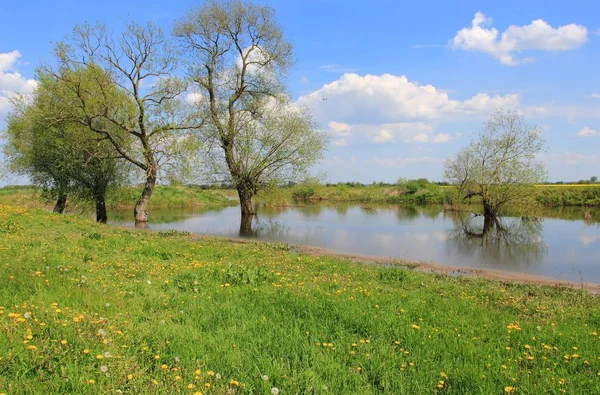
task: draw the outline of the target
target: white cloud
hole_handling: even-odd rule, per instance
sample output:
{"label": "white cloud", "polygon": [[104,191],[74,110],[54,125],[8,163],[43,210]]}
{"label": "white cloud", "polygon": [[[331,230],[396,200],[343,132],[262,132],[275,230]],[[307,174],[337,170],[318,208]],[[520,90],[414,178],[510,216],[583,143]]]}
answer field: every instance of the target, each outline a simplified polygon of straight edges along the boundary
{"label": "white cloud", "polygon": [[597,131],[586,126],[587,127],[582,128],[577,134],[578,137],[590,137],[597,136],[599,135],[598,131]]}
{"label": "white cloud", "polygon": [[409,81],[407,77],[389,74],[377,75],[368,74],[363,76],[348,72],[334,81],[309,94],[300,97],[297,103],[308,106],[321,124],[326,124],[333,119],[350,124],[358,123],[369,124],[391,123],[420,120],[432,120],[454,116],[492,113],[499,108],[512,109],[518,106],[520,99],[519,94],[511,94],[502,96],[480,93],[464,101],[451,99],[446,92],[442,91],[431,85],[422,85],[415,81]]}
{"label": "white cloud", "polygon": [[309,78],[305,76],[304,76],[300,78],[300,82],[303,84],[305,84],[309,83]]}
{"label": "white cloud", "polygon": [[374,136],[374,141],[380,143],[391,142],[395,142],[395,138],[393,134],[387,129],[382,129]]}
{"label": "white cloud", "polygon": [[17,61],[21,56],[20,52],[16,50],[8,53],[0,53],[0,116],[6,114],[11,108],[10,98],[19,93],[28,94],[32,93],[37,84],[35,80],[25,78],[13,68]]}
{"label": "white cloud", "polygon": [[434,137],[432,141],[434,143],[445,143],[450,142],[451,138],[449,134],[441,133],[443,134],[438,134],[435,136]]}
{"label": "white cloud", "polygon": [[384,158],[374,157],[369,163],[376,165],[392,167],[403,167],[415,165],[430,164],[441,164],[444,159],[425,156],[423,157],[406,157]]}
{"label": "white cloud", "polygon": [[195,92],[191,92],[186,95],[184,100],[189,104],[196,104],[202,101],[203,97],[202,94]]}
{"label": "white cloud", "polygon": [[589,95],[589,98],[596,99],[600,99],[600,93],[593,93]]}
{"label": "white cloud", "polygon": [[573,50],[583,45],[587,41],[588,31],[583,25],[571,24],[554,28],[542,19],[533,20],[529,25],[520,26],[512,25],[505,30],[499,39],[499,31],[495,28],[491,27],[492,19],[477,11],[473,19],[471,27],[466,27],[458,31],[450,43],[452,48],[468,51],[477,51],[489,54],[496,58],[505,65],[513,65],[534,61],[534,58],[516,58],[513,54],[531,50],[537,50],[553,52]]}
{"label": "white cloud", "polygon": [[332,121],[328,123],[328,125],[334,136],[349,136],[351,133],[351,128],[348,124],[341,122]]}
{"label": "white cloud", "polygon": [[333,140],[332,144],[335,146],[340,147],[344,147],[349,145],[348,140],[345,138],[339,138],[341,139],[337,139]]}

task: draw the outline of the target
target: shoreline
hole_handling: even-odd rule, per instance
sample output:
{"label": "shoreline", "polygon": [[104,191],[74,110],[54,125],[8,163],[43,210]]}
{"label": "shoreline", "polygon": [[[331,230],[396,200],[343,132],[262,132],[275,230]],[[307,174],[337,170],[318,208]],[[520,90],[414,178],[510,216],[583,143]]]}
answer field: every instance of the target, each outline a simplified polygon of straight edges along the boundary
{"label": "shoreline", "polygon": [[[381,257],[370,255],[346,253],[312,245],[288,243],[275,240],[265,240],[237,237],[190,233],[186,236],[194,240],[213,239],[234,243],[280,243],[289,245],[289,252],[318,257],[330,257],[358,263],[386,266],[395,266],[432,274],[441,274],[479,278],[495,281],[534,285],[569,288],[583,290],[596,295],[600,295],[600,283],[580,282],[561,280],[555,278],[525,273],[505,271],[493,269],[464,267],[432,262],[420,261],[413,261]],[[160,232],[160,230],[139,228],[133,226],[117,225],[108,225],[113,227],[137,231]]]}

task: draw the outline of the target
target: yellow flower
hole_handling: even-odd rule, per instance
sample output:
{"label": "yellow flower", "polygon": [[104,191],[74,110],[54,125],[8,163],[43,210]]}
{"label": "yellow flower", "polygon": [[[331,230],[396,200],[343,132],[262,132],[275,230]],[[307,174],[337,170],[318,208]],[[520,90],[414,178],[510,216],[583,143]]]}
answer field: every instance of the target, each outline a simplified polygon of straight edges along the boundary
{"label": "yellow flower", "polygon": [[152,382],[154,385],[158,385],[160,383],[155,379],[153,379]]}
{"label": "yellow flower", "polygon": [[204,386],[207,388],[208,388],[212,385],[210,383],[206,382]]}
{"label": "yellow flower", "polygon": [[89,353],[89,349],[84,349],[83,352],[84,354],[88,354]]}
{"label": "yellow flower", "polygon": [[132,374],[128,374],[127,377],[128,380],[132,380],[133,379],[133,375]]}
{"label": "yellow flower", "polygon": [[213,376],[216,374],[212,371],[208,371],[207,374],[209,376]]}
{"label": "yellow flower", "polygon": [[99,354],[97,356],[96,354],[96,359],[103,359],[103,356]]}
{"label": "yellow flower", "polygon": [[87,383],[91,384],[95,384],[95,380],[91,379],[87,381],[89,382]]}
{"label": "yellow flower", "polygon": [[239,382],[235,380],[231,380],[230,383],[231,385],[238,386],[239,384]]}
{"label": "yellow flower", "polygon": [[165,370],[169,368],[168,367],[166,364],[162,364],[161,367],[161,369]]}
{"label": "yellow flower", "polygon": [[189,383],[187,387],[188,389],[192,389],[196,386],[192,383],[191,383],[190,384]]}
{"label": "yellow flower", "polygon": [[412,324],[411,327],[413,329],[420,329],[420,326],[416,325],[417,324]]}
{"label": "yellow flower", "polygon": [[201,370],[200,369],[196,369],[195,372],[196,375],[200,375],[201,374]]}
{"label": "yellow flower", "polygon": [[61,344],[64,345],[68,344],[67,343],[67,340],[61,340]]}
{"label": "yellow flower", "polygon": [[34,351],[38,350],[37,349],[37,347],[33,345],[29,345],[28,347],[27,345],[27,349]]}
{"label": "yellow flower", "polygon": [[504,390],[506,393],[510,393],[514,392],[514,390],[515,388],[511,386],[508,386],[504,388]]}
{"label": "yellow flower", "polygon": [[160,355],[155,355],[154,358],[156,360],[160,359]]}

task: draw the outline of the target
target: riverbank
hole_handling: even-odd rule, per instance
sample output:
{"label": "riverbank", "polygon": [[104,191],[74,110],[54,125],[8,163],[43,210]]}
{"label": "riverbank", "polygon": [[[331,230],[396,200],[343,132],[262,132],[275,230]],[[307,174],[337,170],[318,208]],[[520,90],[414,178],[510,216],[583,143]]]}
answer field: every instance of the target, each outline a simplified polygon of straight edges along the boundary
{"label": "riverbank", "polygon": [[[271,188],[260,193],[254,201],[259,205],[276,207],[297,205],[312,201],[333,202],[438,204],[454,209],[457,202],[456,188],[448,186],[440,186],[432,183],[407,187],[371,185],[367,186],[350,186],[343,184],[328,186],[314,183],[312,184],[301,184],[290,187]],[[237,204],[237,192],[232,189],[203,189],[192,186],[157,186],[149,202],[149,209],[164,208],[176,208],[213,207]],[[592,207],[600,207],[600,184],[568,184],[563,185],[537,185],[535,189],[538,202],[544,206],[559,207],[583,206]],[[55,202],[42,199],[39,189],[31,187],[9,187],[0,189],[0,204],[8,204],[32,208],[52,208]],[[107,208],[114,210],[121,210],[133,208],[140,194],[140,187],[127,187],[112,193],[107,200]],[[80,212],[84,210],[90,210],[91,204],[73,201],[67,207],[69,212]]]}
{"label": "riverbank", "polygon": [[284,394],[312,391],[323,393],[547,393],[600,393],[600,301],[586,292],[566,288],[519,284],[419,272],[406,268],[366,265],[328,256],[314,256],[296,252],[279,243],[238,242],[187,235],[180,232],[145,232],[100,225],[80,218],[4,205],[0,207],[0,301],[0,393],[97,393],[121,391],[127,393],[207,392],[212,393],[270,393],[274,387]]}
{"label": "riverbank", "polygon": [[[178,208],[215,207],[236,204],[237,200],[230,199],[231,191],[225,190],[202,190],[198,188],[183,186],[156,186],[148,205],[150,210],[160,208]],[[29,208],[52,209],[55,202],[42,197],[40,189],[32,187],[9,187],[0,189],[0,204],[6,204]],[[119,210],[132,209],[140,196],[141,187],[126,187],[107,195],[107,209],[112,210]],[[74,213],[91,210],[93,204],[86,202],[81,202],[70,200],[67,205],[67,212]]]}

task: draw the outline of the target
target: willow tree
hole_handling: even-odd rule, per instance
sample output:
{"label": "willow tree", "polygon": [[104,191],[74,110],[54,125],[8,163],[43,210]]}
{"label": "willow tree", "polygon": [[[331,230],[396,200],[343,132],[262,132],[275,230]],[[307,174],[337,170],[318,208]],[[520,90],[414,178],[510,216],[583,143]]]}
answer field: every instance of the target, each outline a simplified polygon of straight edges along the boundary
{"label": "willow tree", "polygon": [[[182,99],[188,85],[185,81],[174,76],[178,66],[178,55],[161,30],[153,24],[139,25],[132,23],[116,39],[101,25],[92,26],[88,24],[77,26],[67,41],[58,44],[55,50],[59,65],[57,69],[46,68],[76,97],[70,104],[77,109],[79,122],[111,145],[118,156],[143,171],[145,175],[143,191],[133,210],[136,224],[148,222],[148,203],[157,181],[160,168],[166,163],[187,160],[186,150],[195,147],[193,132],[203,124],[200,114]],[[123,134],[131,137],[136,144],[124,144]],[[86,69],[85,78],[81,74]]]}
{"label": "willow tree", "polygon": [[195,104],[205,113],[207,140],[218,154],[216,174],[221,174],[220,168],[225,169],[230,182],[236,187],[239,197],[242,217],[241,228],[242,234],[249,229],[254,212],[252,201],[258,191],[270,184],[285,182],[303,177],[308,169],[321,158],[326,145],[326,136],[316,129],[312,117],[306,109],[296,107],[290,102],[283,83],[293,59],[292,45],[284,39],[281,27],[277,24],[273,10],[269,7],[241,1],[208,1],[198,8],[191,11],[176,24],[174,33],[190,58],[189,76],[194,81],[198,99]]}
{"label": "willow tree", "polygon": [[503,213],[509,207],[522,211],[522,214],[527,215],[533,203],[534,194],[533,185],[545,181],[546,173],[543,163],[538,160],[537,156],[544,147],[544,142],[539,128],[527,124],[522,116],[515,112],[503,112],[499,111],[487,122],[478,140],[473,141],[445,164],[445,178],[457,186],[463,199],[477,197],[481,200],[484,218],[494,218]]}
{"label": "willow tree", "polygon": [[61,89],[61,85],[54,77],[40,72],[37,79],[38,84],[32,98],[20,96],[13,99],[14,109],[7,119],[7,127],[5,131],[6,144],[4,148],[11,170],[16,173],[29,176],[32,182],[41,187],[46,196],[56,198],[55,212],[62,213],[66,207],[67,195],[95,202],[97,221],[105,223],[107,219],[106,202],[106,194],[109,189],[120,184],[126,177],[126,172],[122,165],[115,160],[112,148],[108,142],[98,138],[90,140],[88,127],[73,120],[74,110],[67,104],[73,99],[73,94],[67,90]]}

